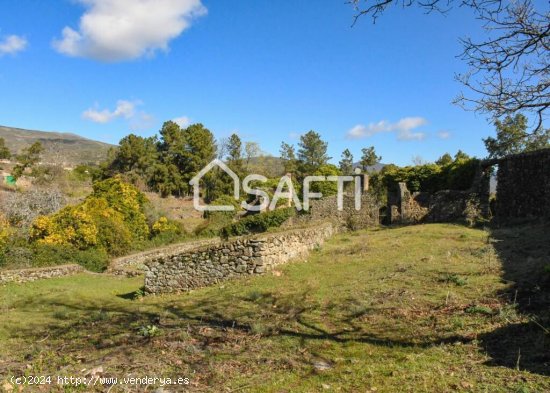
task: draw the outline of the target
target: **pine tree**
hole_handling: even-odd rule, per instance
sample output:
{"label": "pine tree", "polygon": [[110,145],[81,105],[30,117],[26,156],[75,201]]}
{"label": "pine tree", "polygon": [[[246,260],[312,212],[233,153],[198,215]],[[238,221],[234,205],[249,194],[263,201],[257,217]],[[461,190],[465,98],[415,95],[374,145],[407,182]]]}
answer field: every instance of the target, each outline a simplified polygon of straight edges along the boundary
{"label": "pine tree", "polygon": [[349,149],[345,149],[341,156],[341,159],[339,163],[340,171],[341,171],[343,175],[351,175],[353,170],[353,156]]}

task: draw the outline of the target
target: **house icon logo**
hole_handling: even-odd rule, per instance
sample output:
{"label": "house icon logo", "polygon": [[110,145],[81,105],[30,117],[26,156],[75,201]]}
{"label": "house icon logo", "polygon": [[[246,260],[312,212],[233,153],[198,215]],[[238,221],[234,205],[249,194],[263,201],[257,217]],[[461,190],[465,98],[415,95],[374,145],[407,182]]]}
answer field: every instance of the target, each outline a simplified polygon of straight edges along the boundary
{"label": "house icon logo", "polygon": [[214,159],[200,171],[190,180],[189,184],[193,186],[193,204],[195,209],[199,211],[233,211],[236,207],[229,205],[201,205],[200,200],[200,181],[204,176],[207,173],[215,167],[219,167],[224,172],[232,178],[234,187],[233,192],[234,199],[238,201],[240,197],[240,179],[224,162],[218,159]]}

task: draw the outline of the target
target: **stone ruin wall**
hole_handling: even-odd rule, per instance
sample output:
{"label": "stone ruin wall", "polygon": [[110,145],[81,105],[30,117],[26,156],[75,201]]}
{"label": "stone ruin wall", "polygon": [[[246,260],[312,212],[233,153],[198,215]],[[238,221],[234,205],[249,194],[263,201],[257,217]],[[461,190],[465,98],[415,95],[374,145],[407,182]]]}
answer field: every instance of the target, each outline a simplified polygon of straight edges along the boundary
{"label": "stone ruin wall", "polygon": [[379,206],[375,199],[369,194],[365,192],[361,196],[361,210],[355,210],[355,197],[352,195],[344,195],[343,202],[343,209],[338,212],[337,205],[337,195],[331,196],[320,199],[314,199],[310,201],[310,207],[309,212],[298,216],[290,220],[288,226],[307,224],[313,222],[325,222],[329,221],[337,226],[352,230],[364,229],[374,227],[379,225]]}
{"label": "stone ruin wall", "polygon": [[528,220],[542,220],[548,222],[550,218],[550,148],[537,151],[508,156],[498,161],[497,184],[497,194],[495,214],[496,218],[499,223]]}
{"label": "stone ruin wall", "polygon": [[471,224],[479,218],[490,219],[489,203],[490,193],[490,168],[481,163],[479,167],[469,190],[442,190],[432,194],[424,192],[411,193],[405,183],[398,183],[398,192],[388,192],[388,224],[406,224],[465,221]]}
{"label": "stone ruin wall", "polygon": [[[398,193],[388,193],[389,224],[411,224],[423,222],[445,222],[468,221],[473,215],[486,219],[494,218],[496,223],[503,224],[521,221],[533,221],[537,220],[548,221],[550,217],[550,148],[536,151],[512,155],[499,159],[494,159],[481,161],[472,185],[468,191],[446,190],[439,191],[433,194],[423,193],[409,193],[405,183],[399,183]],[[498,166],[497,177],[497,187],[495,211],[490,212],[490,179],[493,166]]]}
{"label": "stone ruin wall", "polygon": [[324,223],[314,227],[249,237],[241,237],[217,244],[207,245],[183,252],[159,257],[149,261],[145,262],[145,291],[150,294],[188,291],[193,289],[215,284],[229,279],[253,275],[260,275],[270,270],[275,266],[297,258],[303,258],[313,249],[321,245],[337,231],[332,223]]}

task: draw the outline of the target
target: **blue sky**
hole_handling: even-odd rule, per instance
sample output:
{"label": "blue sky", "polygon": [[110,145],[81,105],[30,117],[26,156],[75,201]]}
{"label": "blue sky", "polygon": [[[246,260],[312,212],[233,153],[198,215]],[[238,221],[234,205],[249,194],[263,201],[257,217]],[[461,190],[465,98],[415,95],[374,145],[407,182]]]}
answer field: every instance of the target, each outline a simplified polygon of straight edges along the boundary
{"label": "blue sky", "polygon": [[[297,143],[299,135],[311,129],[318,131],[329,144],[329,152],[336,163],[347,146],[358,159],[362,147],[374,145],[385,163],[410,164],[413,156],[419,155],[426,160],[434,160],[446,151],[453,153],[460,149],[477,156],[486,155],[481,138],[493,134],[493,127],[483,118],[450,103],[463,87],[453,80],[454,73],[464,71],[466,66],[456,57],[460,52],[459,36],[480,34],[480,27],[467,9],[457,9],[445,16],[436,14],[426,16],[419,10],[394,8],[375,23],[365,17],[352,28],[353,9],[342,0],[281,1],[163,0],[18,0],[2,2],[0,16],[0,124],[31,129],[71,132],[113,144],[130,132],[146,136],[156,134],[164,121],[172,119],[203,123],[219,138],[236,132],[245,140],[258,141],[265,151],[277,155],[281,141]],[[127,28],[113,27],[112,18],[124,18]]]}

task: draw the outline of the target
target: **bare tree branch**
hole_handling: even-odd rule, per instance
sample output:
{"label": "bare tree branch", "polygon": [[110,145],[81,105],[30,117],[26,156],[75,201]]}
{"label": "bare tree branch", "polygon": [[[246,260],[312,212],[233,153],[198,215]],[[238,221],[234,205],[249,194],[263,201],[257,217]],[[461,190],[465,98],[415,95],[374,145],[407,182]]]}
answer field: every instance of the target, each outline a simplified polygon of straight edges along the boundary
{"label": "bare tree branch", "polygon": [[357,12],[354,19],[354,24],[361,16],[370,15],[374,22],[390,5],[400,5],[404,7],[417,6],[429,12],[435,11],[446,12],[454,6],[468,7],[473,10],[476,18],[481,21],[488,37],[485,41],[477,42],[469,38],[460,39],[464,49],[460,57],[468,66],[470,71],[455,76],[470,92],[467,96],[463,92],[453,101],[466,109],[489,115],[493,120],[508,115],[524,112],[535,116],[537,121],[533,131],[539,130],[546,118],[550,104],[550,12],[536,10],[531,0],[508,1],[504,0],[362,0],[349,0]]}

